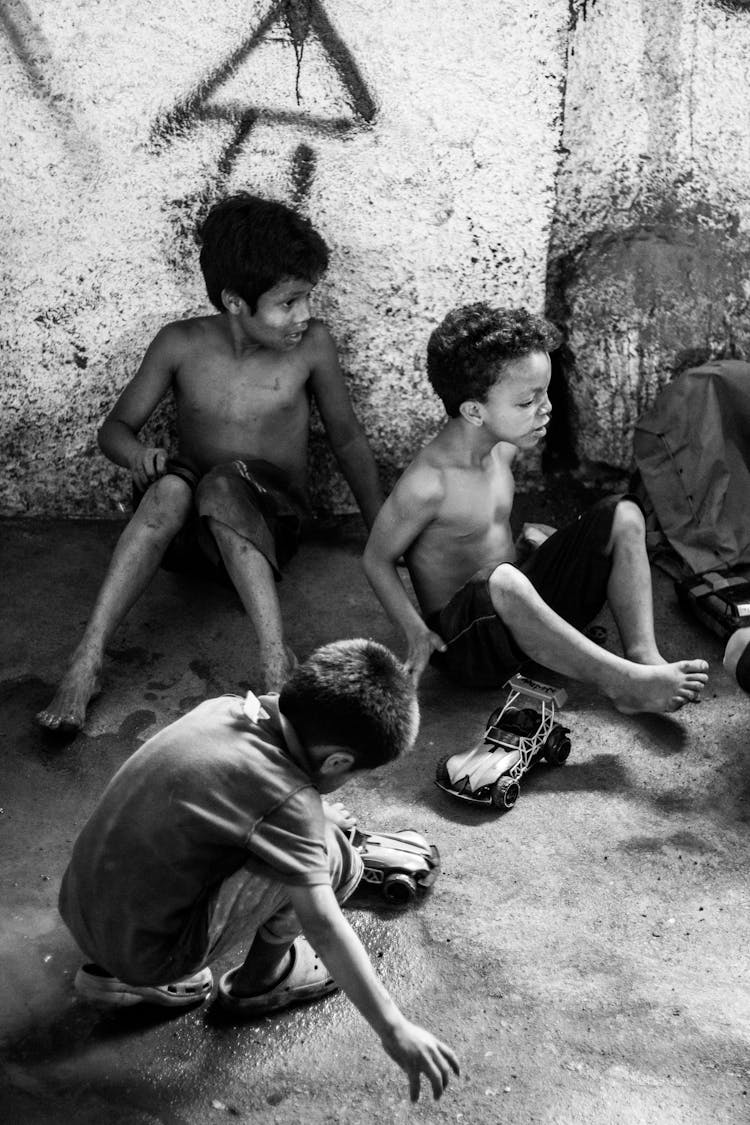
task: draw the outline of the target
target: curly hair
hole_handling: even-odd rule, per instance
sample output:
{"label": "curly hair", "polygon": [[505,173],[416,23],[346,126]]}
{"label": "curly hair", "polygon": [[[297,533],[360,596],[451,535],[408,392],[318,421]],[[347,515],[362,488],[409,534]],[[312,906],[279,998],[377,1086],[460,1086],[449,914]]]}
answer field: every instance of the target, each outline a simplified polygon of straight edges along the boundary
{"label": "curly hair", "polygon": [[370,640],[350,639],[330,643],[317,649],[295,667],[282,687],[279,699],[279,709],[292,725],[305,746],[328,743],[349,748],[354,755],[358,768],[371,769],[390,761],[411,749],[418,732],[419,712],[415,687],[402,664],[386,646]]}
{"label": "curly hair", "polygon": [[253,315],[256,310],[258,298],[284,279],[293,278],[316,283],[328,267],[329,253],[326,243],[306,219],[281,202],[264,199],[246,192],[239,192],[220,201],[213,206],[197,230],[197,239],[200,245],[200,263],[209,299],[220,312],[224,310],[222,291],[229,288],[246,301]]}
{"label": "curly hair", "polygon": [[522,308],[495,308],[484,301],[452,309],[431,334],[427,350],[427,374],[432,387],[442,401],[449,416],[458,417],[462,403],[468,400],[484,402],[491,388],[498,380],[501,366],[509,361],[536,351],[552,351],[560,345],[560,333],[549,321]]}

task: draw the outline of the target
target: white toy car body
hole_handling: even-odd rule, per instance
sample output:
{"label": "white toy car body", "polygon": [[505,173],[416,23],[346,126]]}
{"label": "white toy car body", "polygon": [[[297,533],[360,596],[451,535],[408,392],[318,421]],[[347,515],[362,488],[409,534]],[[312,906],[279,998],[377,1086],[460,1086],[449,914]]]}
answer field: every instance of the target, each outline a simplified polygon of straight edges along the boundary
{"label": "white toy car body", "polygon": [[450,795],[475,803],[509,809],[514,805],[520,793],[520,780],[531,767],[544,756],[552,766],[562,765],[569,755],[571,747],[567,728],[555,721],[555,715],[567,698],[564,690],[528,678],[519,674],[508,681],[509,695],[505,704],[490,714],[484,739],[471,749],[451,756],[438,763],[435,783]]}
{"label": "white toy car body", "polygon": [[364,871],[360,886],[362,890],[375,889],[392,905],[405,905],[416,897],[418,888],[426,889],[432,885],[440,872],[440,857],[437,847],[428,843],[424,836],[414,830],[405,830],[395,833],[372,833],[353,828],[349,834],[350,841],[363,858]]}

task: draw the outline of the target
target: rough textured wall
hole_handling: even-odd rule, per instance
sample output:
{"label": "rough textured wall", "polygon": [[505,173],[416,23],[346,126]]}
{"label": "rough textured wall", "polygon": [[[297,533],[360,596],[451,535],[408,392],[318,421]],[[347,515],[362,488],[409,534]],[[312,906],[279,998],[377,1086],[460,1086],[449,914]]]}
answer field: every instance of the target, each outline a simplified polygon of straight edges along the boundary
{"label": "rough textured wall", "polygon": [[[6,0],[0,19],[0,97],[6,109],[3,145],[5,287],[0,305],[3,384],[0,508],[5,513],[107,514],[129,498],[128,481],[95,448],[95,429],[136,366],[152,334],[166,320],[207,309],[190,231],[206,200],[241,187],[294,202],[311,215],[334,250],[330,273],[318,288],[318,309],[337,335],[355,403],[388,480],[437,426],[442,413],[425,384],[423,355],[430,328],[454,303],[481,298],[542,306],[557,154],[568,6],[566,0],[417,0],[388,6],[377,0],[290,0],[280,3],[180,0]],[[349,509],[351,500],[318,439],[313,444],[314,499],[323,510]]]}
{"label": "rough textured wall", "polygon": [[569,45],[563,142],[565,154],[558,177],[558,204],[551,245],[548,308],[567,329],[569,350],[564,365],[571,408],[570,426],[576,451],[586,466],[604,465],[622,470],[631,464],[633,423],[693,348],[734,356],[750,355],[750,83],[750,3],[707,0],[575,0]]}

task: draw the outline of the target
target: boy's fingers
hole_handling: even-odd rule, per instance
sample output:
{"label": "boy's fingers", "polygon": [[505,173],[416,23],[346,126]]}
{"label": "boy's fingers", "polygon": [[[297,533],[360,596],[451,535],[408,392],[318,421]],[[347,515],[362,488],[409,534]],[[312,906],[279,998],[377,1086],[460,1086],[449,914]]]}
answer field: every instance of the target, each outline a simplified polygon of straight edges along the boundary
{"label": "boy's fingers", "polygon": [[445,652],[447,649],[447,645],[440,636],[434,633],[431,633],[430,637],[433,648],[441,652]]}
{"label": "boy's fingers", "polygon": [[436,1100],[440,1098],[448,1084],[449,1078],[449,1071],[448,1067],[438,1054],[436,1063],[434,1063],[427,1069],[426,1067],[426,1073],[432,1085],[433,1095]]}
{"label": "boy's fingers", "polygon": [[451,1068],[458,1077],[460,1074],[460,1066],[457,1057],[451,1048],[441,1042],[439,1046],[442,1053],[447,1060]]}
{"label": "boy's fingers", "polygon": [[418,1066],[416,1065],[409,1068],[408,1074],[409,1078],[410,1098],[412,1102],[416,1102],[419,1100],[420,1090],[420,1074]]}

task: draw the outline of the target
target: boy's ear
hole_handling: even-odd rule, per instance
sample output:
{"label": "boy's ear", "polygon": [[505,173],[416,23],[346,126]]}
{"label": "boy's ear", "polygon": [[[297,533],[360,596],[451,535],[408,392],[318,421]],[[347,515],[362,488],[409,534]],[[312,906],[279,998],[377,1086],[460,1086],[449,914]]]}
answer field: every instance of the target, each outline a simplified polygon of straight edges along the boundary
{"label": "boy's ear", "polygon": [[354,763],[355,759],[354,754],[348,750],[336,748],[332,750],[322,761],[319,766],[319,773],[330,778],[349,771]]}
{"label": "boy's ear", "polygon": [[232,290],[224,288],[221,293],[222,302],[226,310],[230,313],[235,315],[239,313],[241,305],[241,298]]}
{"label": "boy's ear", "polygon": [[479,427],[483,424],[483,420],[481,404],[474,400],[468,400],[461,403],[459,407],[459,412],[464,419],[472,425]]}

